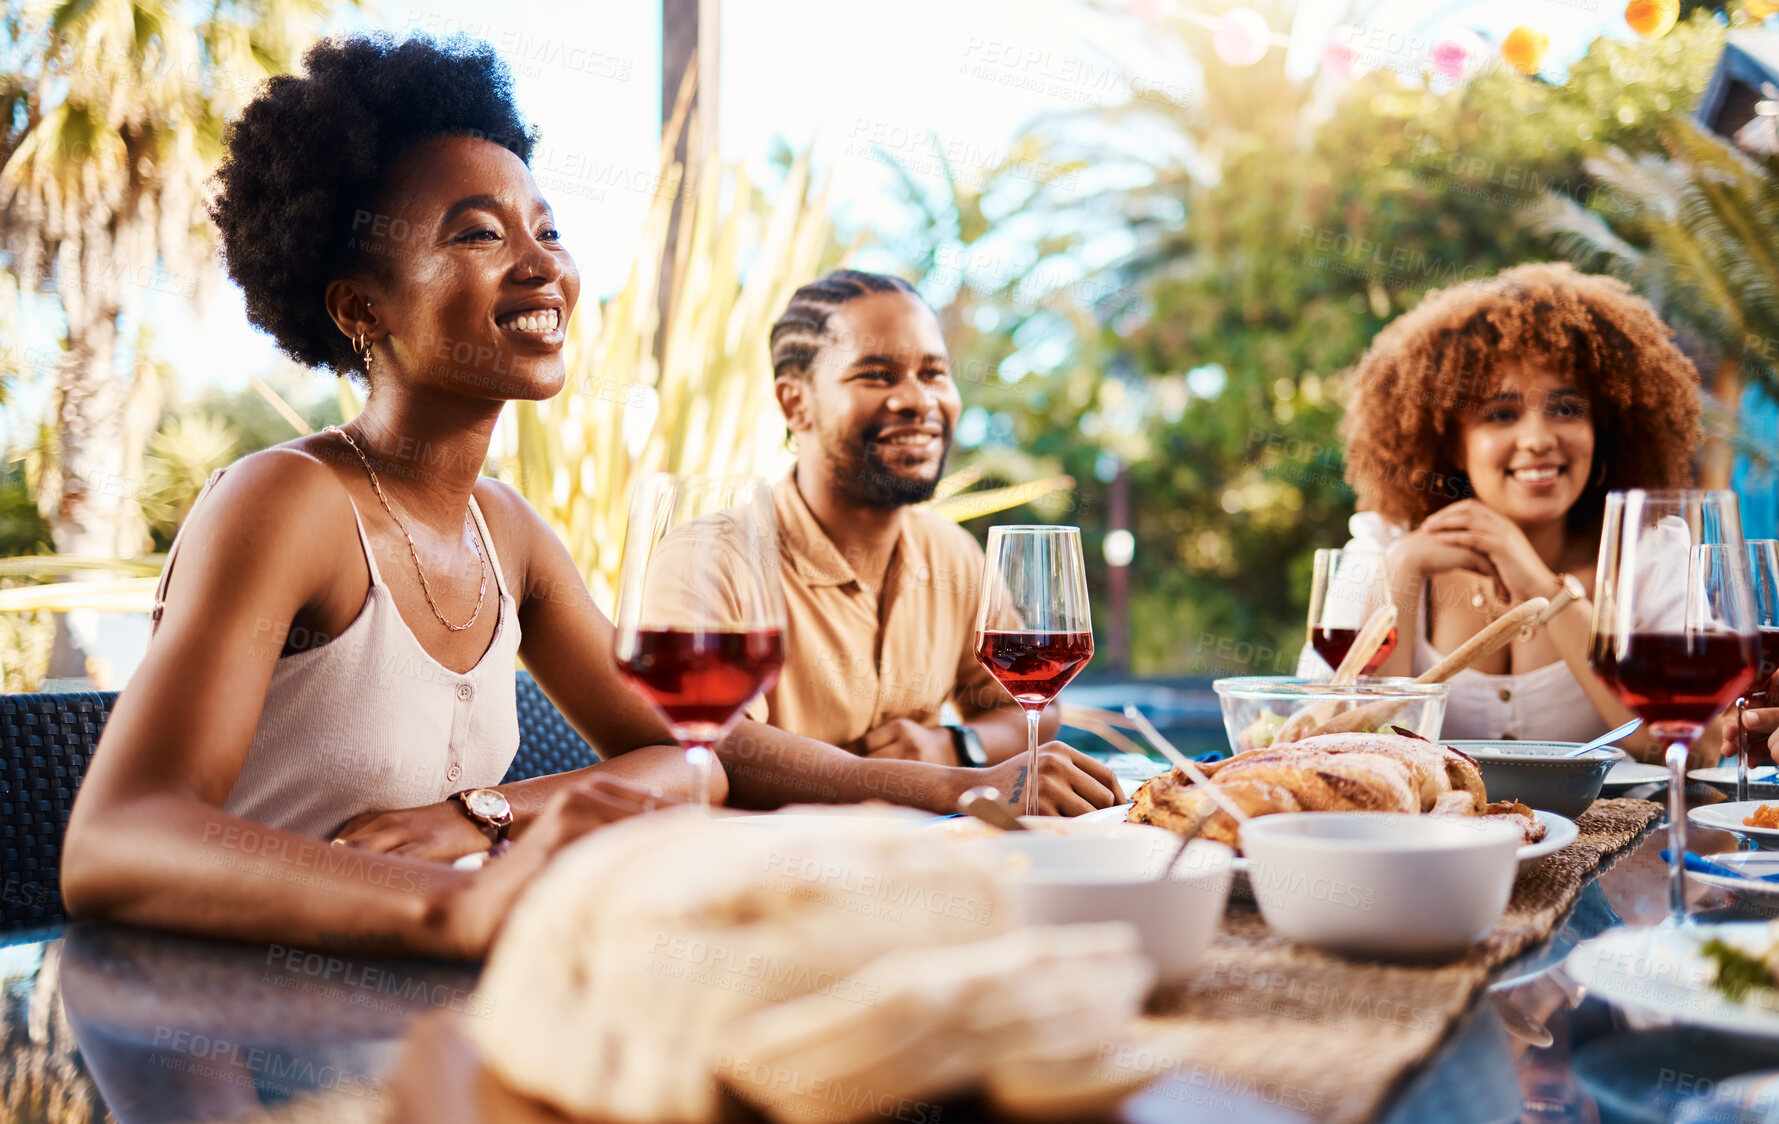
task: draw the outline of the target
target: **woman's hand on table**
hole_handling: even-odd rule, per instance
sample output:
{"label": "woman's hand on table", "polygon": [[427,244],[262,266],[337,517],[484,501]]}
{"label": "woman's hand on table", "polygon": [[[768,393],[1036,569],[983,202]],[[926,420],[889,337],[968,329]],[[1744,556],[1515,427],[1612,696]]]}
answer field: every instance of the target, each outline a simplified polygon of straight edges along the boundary
{"label": "woman's hand on table", "polygon": [[[468,816],[457,800],[453,799],[416,808],[364,813],[348,822],[335,837],[338,843],[373,851],[443,862],[490,849],[490,835]],[[658,787],[612,777],[599,777],[600,786],[592,791],[596,806],[605,809],[607,822],[654,808],[684,802]],[[511,833],[515,842],[535,828],[535,823],[514,826]]]}
{"label": "woman's hand on table", "polygon": [[491,842],[487,833],[467,815],[457,800],[451,799],[435,804],[406,809],[366,812],[350,820],[335,836],[335,842],[371,851],[400,854],[416,858],[447,862],[473,852],[487,850]]}
{"label": "woman's hand on table", "polygon": [[[1117,778],[1105,764],[1061,742],[1053,741],[1040,745],[1038,751],[1038,812],[1044,815],[1077,816],[1097,809],[1124,803],[1125,797]],[[1031,782],[1028,754],[1023,752],[997,765],[973,771],[981,777],[976,783],[991,785],[999,790],[1016,810],[1023,811],[1026,789]]]}
{"label": "woman's hand on table", "polygon": [[1504,601],[1513,604],[1533,597],[1553,595],[1560,583],[1558,576],[1544,563],[1519,526],[1474,498],[1452,504],[1433,513],[1422,523],[1418,533],[1428,535],[1442,547],[1473,553],[1486,561]]}
{"label": "woman's hand on table", "polygon": [[657,789],[608,775],[572,780],[554,794],[525,832],[503,855],[464,878],[438,900],[435,921],[442,927],[445,944],[463,958],[485,957],[500,926],[521,893],[562,848],[601,826],[661,807],[683,803]]}

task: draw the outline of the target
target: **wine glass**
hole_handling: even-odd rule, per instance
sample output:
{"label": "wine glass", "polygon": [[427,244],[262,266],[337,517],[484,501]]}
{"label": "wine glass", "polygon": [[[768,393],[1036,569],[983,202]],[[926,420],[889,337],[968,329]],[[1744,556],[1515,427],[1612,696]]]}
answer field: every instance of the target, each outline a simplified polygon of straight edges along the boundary
{"label": "wine glass", "polygon": [[[1358,549],[1318,549],[1315,554],[1308,620],[1308,642],[1331,669],[1339,668],[1371,613],[1391,602],[1389,580],[1383,553]],[[1381,645],[1361,670],[1361,676],[1371,676],[1391,654],[1397,643],[1397,630],[1392,626]]]}
{"label": "wine glass", "polygon": [[697,773],[697,804],[710,806],[711,747],[731,728],[751,701],[774,684],[783,665],[785,616],[776,523],[769,484],[754,478],[691,476],[657,473],[640,480],[633,494],[624,550],[614,634],[614,656],[624,678],[663,716]]}
{"label": "wine glass", "polygon": [[[1770,700],[1769,684],[1779,665],[1779,539],[1751,539],[1746,541],[1753,604],[1760,645],[1760,662],[1752,689],[1747,694],[1746,701],[1766,705]],[[1737,768],[1737,802],[1747,801],[1748,772],[1752,769],[1774,764],[1769,742],[1765,739],[1755,746],[1743,726]],[[1742,722],[1743,699],[1737,699],[1738,723]]]}
{"label": "wine glass", "polygon": [[1602,681],[1664,744],[1669,775],[1669,926],[1686,922],[1683,864],[1686,830],[1684,790],[1688,751],[1710,719],[1752,683],[1758,652],[1756,622],[1736,496],[1729,491],[1631,491],[1609,493],[1606,500],[1590,642],[1590,664]]}
{"label": "wine glass", "polygon": [[1047,525],[994,526],[989,531],[977,625],[976,658],[1025,711],[1028,728],[1028,763],[1023,782],[1025,815],[1038,813],[1038,725],[1042,711],[1091,658],[1094,648],[1079,528]]}

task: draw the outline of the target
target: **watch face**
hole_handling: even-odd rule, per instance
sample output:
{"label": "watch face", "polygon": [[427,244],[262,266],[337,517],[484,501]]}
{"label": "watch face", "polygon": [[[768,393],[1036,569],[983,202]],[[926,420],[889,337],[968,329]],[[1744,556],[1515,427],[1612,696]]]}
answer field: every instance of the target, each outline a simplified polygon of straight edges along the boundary
{"label": "watch face", "polygon": [[465,794],[464,799],[466,806],[474,815],[485,820],[496,821],[510,815],[510,806],[506,798],[498,792],[486,789],[479,789]]}

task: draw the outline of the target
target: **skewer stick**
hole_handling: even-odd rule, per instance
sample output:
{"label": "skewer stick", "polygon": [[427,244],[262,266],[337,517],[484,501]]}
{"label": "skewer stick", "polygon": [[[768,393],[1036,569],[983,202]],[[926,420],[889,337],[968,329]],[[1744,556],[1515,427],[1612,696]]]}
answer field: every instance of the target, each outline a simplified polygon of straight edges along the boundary
{"label": "skewer stick", "polygon": [[1134,704],[1126,704],[1125,712],[1138,726],[1142,733],[1177,767],[1239,824],[1246,823],[1251,817],[1232,799],[1217,789],[1210,779],[1193,760],[1180,751],[1157,730]]}
{"label": "skewer stick", "polygon": [[[1335,686],[1353,683],[1396,624],[1397,611],[1393,604],[1378,608],[1369,616],[1330,682]],[[1334,701],[1324,701],[1312,704],[1293,713],[1275,735],[1273,744],[1294,741],[1328,722],[1338,711],[1341,704]]]}
{"label": "skewer stick", "polygon": [[[1438,664],[1415,678],[1415,684],[1443,683],[1474,663],[1511,643],[1523,630],[1536,622],[1548,606],[1548,598],[1534,597],[1516,606],[1476,634]],[[1352,732],[1384,725],[1406,704],[1406,700],[1380,700],[1341,714],[1322,726],[1316,733]]]}
{"label": "skewer stick", "polygon": [[1396,624],[1397,612],[1395,605],[1383,605],[1371,614],[1357,635],[1352,646],[1333,675],[1332,683],[1342,685],[1354,682]]}

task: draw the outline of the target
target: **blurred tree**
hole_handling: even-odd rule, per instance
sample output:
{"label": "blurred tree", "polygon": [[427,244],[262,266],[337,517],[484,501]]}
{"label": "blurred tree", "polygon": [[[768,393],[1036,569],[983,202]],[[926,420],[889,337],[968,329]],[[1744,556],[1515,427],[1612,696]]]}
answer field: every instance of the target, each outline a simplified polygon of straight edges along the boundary
{"label": "blurred tree", "polygon": [[[5,266],[23,293],[50,292],[59,306],[62,351],[55,368],[53,464],[42,465],[37,495],[60,552],[102,556],[135,555],[145,544],[144,527],[129,489],[115,486],[134,472],[131,450],[146,441],[146,431],[130,432],[130,390],[119,373],[120,319],[156,299],[194,298],[211,280],[208,225],[201,207],[202,184],[220,156],[223,127],[266,77],[292,69],[336,5],[330,0],[69,0],[7,6],[0,25],[0,240]],[[16,338],[3,360],[14,372],[20,368]],[[150,426],[158,410],[145,407],[134,412]]]}
{"label": "blurred tree", "polygon": [[[1718,355],[1702,372],[1719,406],[1740,404],[1745,372],[1771,396],[1779,392],[1772,365],[1779,338],[1779,158],[1754,159],[1685,119],[1667,123],[1661,135],[1669,156],[1632,155],[1613,147],[1588,163],[1588,170],[1623,203],[1608,217],[1582,207],[1566,197],[1553,196],[1536,216],[1538,229],[1554,235],[1557,248],[1586,268],[1606,270],[1627,278],[1667,317],[1710,345]],[[1712,487],[1727,487],[1735,449],[1720,428],[1704,455],[1700,483]]]}
{"label": "blurred tree", "polygon": [[[987,226],[968,243],[996,250],[965,259],[965,277],[946,316],[954,356],[965,355],[966,401],[984,410],[959,436],[979,450],[1006,445],[1053,460],[1082,481],[1073,518],[1094,546],[1105,531],[1107,483],[1128,465],[1137,550],[1131,569],[1132,669],[1144,673],[1276,672],[1293,668],[1301,644],[1311,550],[1342,543],[1353,498],[1343,479],[1337,428],[1345,399],[1344,375],[1383,325],[1433,289],[1551,256],[1548,242],[1527,219],[1553,190],[1599,212],[1626,205],[1589,174],[1585,161],[1604,144],[1634,153],[1660,152],[1662,124],[1691,107],[1719,53],[1723,28],[1704,16],[1653,42],[1597,40],[1560,86],[1489,66],[1455,87],[1377,70],[1350,81],[1288,78],[1281,50],[1244,69],[1217,60],[1205,28],[1183,19],[1139,29],[1178,73],[1203,76],[1191,97],[1135,97],[1120,106],[1052,116],[1030,127],[1034,156],[994,172],[980,196]],[[1092,174],[1039,180],[1020,170],[1038,165],[1092,168]],[[1273,27],[1288,25],[1283,4],[1264,10]],[[1089,558],[1097,597],[1104,588],[1096,551]]]}

